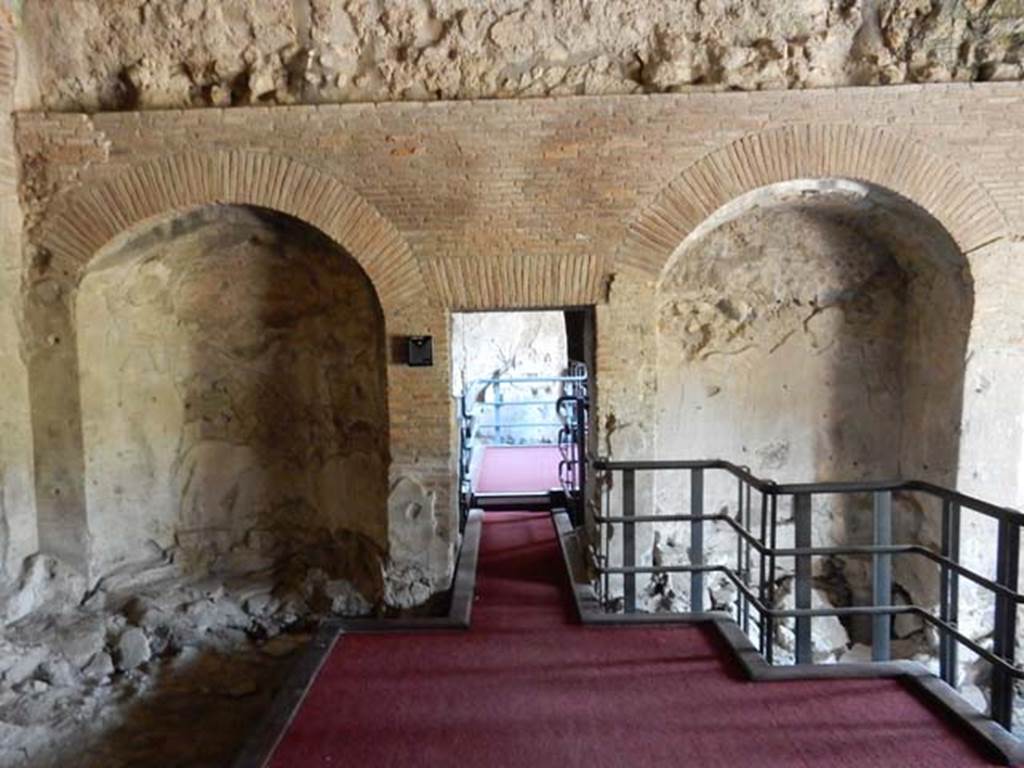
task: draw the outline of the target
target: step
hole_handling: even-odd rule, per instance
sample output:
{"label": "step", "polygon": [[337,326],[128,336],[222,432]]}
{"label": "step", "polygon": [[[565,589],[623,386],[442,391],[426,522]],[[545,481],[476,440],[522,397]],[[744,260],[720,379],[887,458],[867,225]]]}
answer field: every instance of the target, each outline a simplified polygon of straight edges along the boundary
{"label": "step", "polygon": [[471,499],[470,507],[487,511],[537,511],[550,510],[553,505],[552,492],[543,492],[531,491],[529,492],[512,492],[474,493]]}

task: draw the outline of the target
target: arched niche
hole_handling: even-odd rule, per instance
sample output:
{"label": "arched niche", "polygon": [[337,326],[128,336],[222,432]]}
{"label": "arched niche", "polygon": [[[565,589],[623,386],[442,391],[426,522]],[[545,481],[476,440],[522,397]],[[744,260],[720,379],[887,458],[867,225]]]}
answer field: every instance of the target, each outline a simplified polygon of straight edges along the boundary
{"label": "arched niche", "polygon": [[[725,458],[751,467],[755,474],[784,482],[918,478],[956,485],[966,354],[973,310],[973,285],[966,258],[944,227],[918,205],[877,185],[843,179],[806,179],[775,184],[745,193],[718,209],[691,232],[670,257],[657,285],[655,453],[662,458]],[[815,527],[819,542],[866,542],[870,533],[870,508],[827,497],[820,500]],[[848,558],[817,563],[819,578],[834,580],[837,602],[866,600],[869,588],[868,561]],[[898,540],[934,543],[938,535],[936,512],[905,503],[896,513]],[[929,569],[907,559],[896,559],[896,584],[921,605],[933,601],[937,584]],[[680,481],[660,482],[655,492],[657,502],[672,507],[686,490]],[[709,483],[711,510],[735,501],[734,485]],[[717,547],[736,547],[724,535]],[[672,536],[667,533],[662,544],[671,550]]]}
{"label": "arched niche", "polygon": [[144,555],[148,541],[163,547],[175,546],[191,565],[231,570],[284,562],[292,558],[356,581],[367,597],[379,597],[381,564],[388,550],[388,417],[384,317],[373,285],[353,257],[315,228],[284,214],[252,206],[207,205],[148,222],[112,240],[89,261],[74,297],[86,512],[91,572],[102,573]]}
{"label": "arched niche", "polygon": [[[386,602],[410,607],[446,587],[453,569],[457,533],[447,399],[434,396],[448,389],[445,315],[421,279],[419,264],[398,229],[361,196],[331,173],[282,155],[259,150],[218,150],[159,156],[82,184],[52,200],[28,233],[25,257],[25,355],[30,384],[34,467],[39,548],[93,576],[92,535],[87,525],[76,331],[72,318],[78,284],[95,255],[124,235],[174,214],[213,204],[257,206],[293,216],[321,232],[356,259],[373,284],[383,308],[388,337],[390,485]],[[435,368],[407,369],[397,348],[406,335],[435,335]]]}

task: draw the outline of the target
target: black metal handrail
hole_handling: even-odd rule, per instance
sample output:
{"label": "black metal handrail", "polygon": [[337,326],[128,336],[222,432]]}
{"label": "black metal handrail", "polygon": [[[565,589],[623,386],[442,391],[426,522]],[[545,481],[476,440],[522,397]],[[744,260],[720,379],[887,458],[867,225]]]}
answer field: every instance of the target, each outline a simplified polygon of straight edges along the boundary
{"label": "black metal handrail", "polygon": [[758,478],[746,468],[724,460],[669,460],[613,461],[605,459],[597,459],[592,463],[596,470],[671,470],[694,469],[722,469],[749,484],[756,490],[766,494],[789,495],[802,493],[817,494],[837,494],[857,492],[890,491],[917,491],[924,492],[955,502],[996,519],[1008,514],[1017,525],[1024,525],[1024,513],[1013,508],[1000,506],[926,481],[914,480],[898,480],[862,482],[852,481],[787,484],[779,484],[769,479]]}
{"label": "black metal handrail", "polygon": [[563,423],[558,438],[558,445],[561,456],[558,469],[561,486],[570,507],[570,518],[577,524],[582,518],[586,488],[587,450],[589,402],[587,369],[584,363],[571,360],[568,373],[573,380],[565,385],[565,394],[556,402],[556,412]]}
{"label": "black metal handrail", "polygon": [[[1018,588],[1020,530],[1024,513],[924,481],[842,482],[780,484],[754,476],[749,470],[724,460],[614,461],[599,459],[592,463],[595,471],[622,474],[622,515],[595,513],[592,520],[601,526],[622,525],[623,566],[609,566],[609,536],[603,536],[605,549],[597,564],[606,600],[609,594],[608,576],[622,575],[625,611],[636,611],[636,575],[645,574],[690,573],[691,612],[702,613],[705,573],[720,573],[737,588],[736,619],[746,633],[754,623],[761,653],[770,664],[774,655],[773,623],[782,618],[795,618],[795,663],[814,663],[811,648],[811,619],[818,616],[872,616],[872,660],[889,661],[891,619],[897,615],[914,614],[938,630],[940,677],[955,687],[958,642],[992,665],[991,717],[1009,730],[1012,724],[1014,680],[1024,679],[1024,670],[1015,664],[1016,610],[1024,599]],[[872,605],[811,609],[811,558],[840,555],[872,556]],[[811,547],[813,497],[817,495],[845,495],[872,493],[873,544]],[[892,503],[894,493],[923,493],[942,501],[941,552],[919,544],[892,543]],[[690,472],[690,514],[636,515],[636,472],[683,470]],[[919,605],[892,605],[891,598],[893,556],[922,556],[940,568],[939,616]],[[635,526],[641,523],[690,522],[691,565],[636,565]],[[990,579],[959,563],[961,511],[970,510],[998,521],[996,579]],[[960,576],[994,594],[993,648],[986,648],[958,629]],[[704,473],[708,470],[722,470],[737,479],[737,514],[704,514]],[[707,521],[723,523],[737,534],[736,568],[704,563],[704,525]],[[776,558],[794,559],[794,609],[774,608]],[[778,498],[787,496],[792,498],[795,547],[777,547]],[[761,494],[758,530],[753,532],[752,491]],[[752,553],[757,555],[757,584],[752,584]]]}

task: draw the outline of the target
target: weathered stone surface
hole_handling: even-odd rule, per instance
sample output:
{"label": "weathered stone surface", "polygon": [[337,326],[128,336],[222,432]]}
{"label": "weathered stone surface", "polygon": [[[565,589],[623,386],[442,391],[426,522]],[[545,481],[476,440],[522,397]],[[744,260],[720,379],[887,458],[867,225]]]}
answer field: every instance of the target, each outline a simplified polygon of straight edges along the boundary
{"label": "weathered stone surface", "polygon": [[[910,476],[954,484],[958,457],[957,426],[972,298],[955,245],[938,229],[929,230],[918,213],[908,210],[903,221],[892,218],[870,188],[851,185],[819,190],[812,181],[802,190],[791,184],[753,194],[718,212],[677,252],[659,287],[658,350],[658,454],[664,457],[727,458],[749,466],[756,475],[781,482],[832,479],[848,480]],[[813,527],[816,544],[869,541],[870,498],[817,497]],[[870,562],[862,558],[816,558],[815,574],[832,581],[836,600],[863,602],[870,598]],[[934,599],[937,575],[930,565],[907,558],[896,560],[897,596],[924,605]],[[894,513],[896,541],[929,539],[928,516],[914,499],[899,499]],[[688,508],[688,479],[679,474],[660,480],[656,490],[659,508],[669,514]],[[707,479],[706,508],[735,511],[735,481],[712,472]],[[725,527],[709,526],[707,558],[730,563],[735,551],[735,536]],[[688,526],[665,526],[665,557],[687,562]],[[781,512],[777,546],[793,546],[794,529],[787,506]],[[897,621],[898,636],[905,637],[921,628],[919,622]],[[859,640],[867,637],[867,621],[853,620],[851,629]],[[779,559],[779,575],[792,573],[792,559]]]}
{"label": "weathered stone surface", "polygon": [[415,478],[403,477],[394,484],[388,499],[389,537],[389,560],[385,569],[384,600],[390,607],[409,608],[423,603],[434,593],[446,587],[454,566],[455,546],[444,526],[445,518],[436,507],[436,494],[428,490]]}
{"label": "weathered stone surface", "polygon": [[72,613],[70,620],[59,620],[41,634],[51,642],[53,649],[74,666],[79,669],[88,662],[98,652],[102,650],[106,642],[107,626],[106,617],[100,614],[86,614],[79,617]]}
{"label": "weathered stone surface", "polygon": [[41,680],[51,686],[71,687],[77,685],[79,678],[78,669],[64,659],[51,659],[42,663],[35,672],[36,679]]}
{"label": "weathered stone surface", "polygon": [[278,600],[268,593],[262,593],[246,598],[243,605],[244,610],[252,616],[263,616],[274,611],[279,604]]}
{"label": "weathered stone surface", "polygon": [[117,669],[124,672],[131,671],[149,660],[151,653],[148,638],[143,630],[139,628],[130,628],[121,635],[117,643]]}
{"label": "weathered stone surface", "polygon": [[[845,653],[849,644],[849,636],[844,626],[837,617],[814,617],[812,624],[812,654],[816,663],[835,661]],[[781,648],[791,653],[795,652],[795,621],[791,619],[783,619],[778,623],[776,631],[776,640]],[[784,587],[781,596],[777,598],[776,604],[786,610],[792,610],[795,606],[792,581],[788,580]],[[833,607],[833,603],[824,591],[814,587],[811,592],[811,608],[826,608]]]}
{"label": "weathered stone surface", "polygon": [[114,673],[115,669],[113,661],[109,653],[101,651],[94,655],[82,670],[83,676],[88,680],[95,682],[101,682]]}
{"label": "weathered stone surface", "polygon": [[[620,401],[594,421],[600,429],[601,449],[631,459],[650,455],[656,383],[647,375],[656,365],[654,333],[645,330],[657,300],[644,282],[588,266],[579,273],[564,265],[609,263],[637,201],[652,199],[682,169],[710,150],[717,165],[728,166],[716,152],[736,134],[761,131],[777,121],[806,121],[807,116],[825,117],[830,125],[851,121],[871,123],[872,129],[853,133],[820,131],[836,137],[836,167],[855,176],[891,163],[893,154],[871,151],[879,145],[860,136],[898,136],[905,133],[912,141],[904,146],[928,147],[928,156],[966,167],[965,177],[980,187],[951,183],[928,164],[899,164],[901,176],[923,178],[919,191],[935,210],[951,212],[949,229],[974,247],[1004,233],[974,222],[976,212],[990,209],[989,195],[1006,211],[1018,210],[1022,198],[1011,174],[995,169],[1016,146],[986,135],[993,126],[1020,120],[1015,111],[1015,90],[804,93],[800,102],[769,94],[768,100],[739,97],[728,108],[699,99],[679,106],[666,99],[641,100],[617,106],[614,102],[585,102],[570,109],[528,103],[521,112],[501,112],[494,105],[472,105],[472,110],[455,114],[451,105],[389,113],[384,108],[343,113],[331,110],[246,113],[211,111],[160,115],[159,120],[144,122],[153,115],[107,115],[94,121],[52,115],[26,116],[38,122],[40,132],[63,138],[33,147],[33,130],[23,134],[30,151],[24,164],[26,209],[33,210],[60,189],[93,192],[97,178],[115,179],[110,188],[132,190],[125,208],[112,205],[110,221],[133,221],[150,196],[124,184],[124,163],[215,146],[257,146],[267,152],[257,165],[272,179],[286,178],[274,164],[275,153],[300,154],[295,136],[302,137],[308,161],[329,168],[399,222],[429,270],[440,301],[451,306],[550,304],[585,299],[622,302],[600,312],[622,322],[602,340],[601,396]],[[28,4],[52,41],[72,37],[67,49],[36,56],[47,97],[55,107],[284,102],[296,99],[417,98],[420,94],[460,97],[472,93],[476,67],[504,69],[493,81],[481,76],[481,95],[671,90],[698,87],[785,87],[846,81],[1010,77],[1019,70],[1019,45],[994,43],[1007,3],[966,3],[963,8],[894,1],[875,4],[877,15],[863,12],[863,5],[826,4],[799,15],[782,4],[702,4],[694,7],[634,8],[608,22],[623,4],[552,9],[541,6],[397,7],[378,14],[374,4],[325,7],[317,3],[311,25],[300,25],[302,4]],[[443,585],[456,536],[450,521],[450,496],[443,490],[450,474],[449,433],[443,429],[449,406],[443,392],[446,389],[444,313],[437,312],[428,319],[408,313],[388,317],[390,333],[434,331],[438,343],[438,374],[430,379],[393,365],[391,388],[412,405],[395,416],[397,470],[391,482],[410,477],[420,486],[395,494],[386,535],[369,535],[376,542],[345,562],[376,569],[391,604],[413,604]],[[3,368],[5,394],[13,392],[13,405],[4,405],[3,516],[11,532],[0,530],[0,546],[9,573],[33,549],[35,520],[22,512],[33,507],[15,490],[31,465],[31,440],[10,436],[25,421],[27,398],[19,398],[20,345],[16,301],[4,303],[3,358],[12,364]],[[119,507],[111,526],[101,526],[97,534],[120,525],[135,528],[128,535],[136,543],[157,536],[164,545],[176,541],[190,553],[189,564],[251,571],[278,562],[280,550],[291,551],[294,540],[279,547],[279,536],[265,546],[241,547],[241,542],[263,538],[264,530],[212,526],[176,531],[164,518],[150,530],[133,517],[131,502]],[[238,645],[238,627],[206,620],[216,616],[223,591],[202,590],[111,623],[114,637],[126,621],[138,621],[153,650],[172,653],[185,642],[194,642],[201,626],[210,641]],[[1015,444],[1018,402],[989,394],[1001,379],[1014,386],[1021,368],[1017,359],[1002,354],[1003,350],[972,347],[968,425],[976,443]],[[219,521],[225,506],[231,506],[232,486],[216,487],[217,469],[241,477],[257,450],[239,449],[240,458],[228,458],[220,468],[223,453],[197,450],[196,462],[179,464],[187,470],[213,466],[211,475],[196,470],[199,486],[213,476],[213,493],[188,497],[187,514]],[[697,313],[696,336],[711,325],[713,348],[732,357],[743,357],[730,342],[755,300],[720,305],[715,299]],[[945,456],[948,436],[960,428],[947,420],[952,409],[927,406],[900,423],[920,447],[936,445]],[[753,134],[768,166],[812,174],[796,147],[805,147],[804,133]],[[206,406],[189,428],[231,444],[239,434],[226,424],[216,398],[236,399],[233,381],[201,391]],[[762,439],[750,447],[751,463],[769,474],[800,468],[799,440]],[[17,205],[7,207],[3,239],[6,299],[16,299],[25,266],[22,263]],[[984,340],[1008,339],[1012,349],[1019,336],[1011,308],[989,303],[973,318],[972,333]],[[336,40],[356,40],[357,57],[338,55],[329,65],[304,44],[282,54],[280,32],[289,33],[287,18],[296,12],[296,30],[307,29],[314,44],[338,47]],[[977,451],[963,472],[981,493],[1018,487],[997,475],[986,451]],[[259,632],[273,632],[311,610],[302,598],[282,589],[280,603],[261,619]],[[900,470],[914,474],[947,471],[952,463],[925,451],[900,453]],[[140,450],[125,458],[125,478],[136,480],[149,471],[146,439],[136,440],[129,428],[116,438]],[[786,328],[804,336],[832,313],[858,308],[841,296],[830,310],[812,318],[781,317]],[[174,166],[176,175],[162,173],[154,187],[204,187],[209,180],[193,169]],[[979,286],[1012,297],[1011,261],[993,267]],[[317,80],[301,83],[318,66],[329,72],[351,69],[352,89],[337,85],[337,95]],[[898,580],[913,601],[928,600],[930,585],[907,570],[897,573]],[[120,604],[116,591],[145,585],[132,576],[95,593],[90,606],[98,608],[109,599]],[[318,566],[324,573],[322,583],[349,575],[327,571],[318,555],[296,564],[294,583],[303,583],[302,572]],[[637,227],[638,237],[659,241],[655,253],[676,248],[683,238]],[[700,222],[677,221],[675,207],[655,208],[670,230],[687,234]],[[106,297],[116,310],[111,327],[125,327],[137,316],[124,312],[116,287]],[[95,215],[60,234],[73,241],[82,232],[106,231]],[[735,192],[735,178],[720,184],[710,175],[707,190],[711,202]],[[930,536],[927,514],[908,509],[911,533]],[[156,334],[135,346],[143,350],[163,349],[158,323],[141,323],[146,331]],[[61,301],[61,291],[52,282],[40,284],[38,296],[52,308]],[[26,343],[59,346],[59,339],[72,337],[42,325],[46,331]],[[865,585],[865,571],[850,563],[842,574],[848,588]],[[229,314],[191,315],[196,325],[218,330]],[[731,392],[718,381],[698,391],[708,402],[728,397]],[[651,585],[650,598],[683,601],[670,584]],[[68,490],[52,482],[59,474],[42,474],[44,501]],[[40,465],[57,452],[49,449],[47,428],[36,434]],[[990,541],[979,531],[967,554],[985,556]],[[553,193],[539,180],[566,179],[571,193]],[[759,179],[753,158],[741,150],[730,155]],[[147,301],[147,284],[134,285],[125,303]],[[522,149],[503,143],[497,151],[492,145],[497,134],[525,140]],[[984,613],[970,604],[963,626],[978,627]],[[296,505],[281,516],[290,522],[309,513],[309,505]],[[52,386],[65,400],[80,390],[63,380]],[[646,36],[642,45],[635,44],[634,29],[641,29],[659,51],[650,55]],[[924,302],[949,309],[951,303],[941,291]],[[425,296],[431,293],[404,271],[401,280]],[[593,27],[610,26],[614,39],[604,34],[591,46]],[[829,323],[826,341],[843,337],[839,321]],[[149,48],[142,57],[122,43],[138,40]],[[100,535],[98,555],[118,567]],[[807,468],[831,472],[841,465],[825,461]],[[427,194],[417,197],[417,178],[429,179]],[[732,595],[716,588],[715,602],[727,604]],[[202,305],[217,303],[217,290],[207,290]],[[338,495],[363,495],[362,487],[344,487]],[[489,256],[498,251],[507,256],[500,269]],[[247,175],[246,194],[263,188]],[[409,539],[393,532],[401,524],[412,529]],[[564,23],[575,32],[552,41]],[[972,267],[988,259],[972,248]],[[177,61],[186,58],[200,63],[186,71]],[[643,26],[663,22],[662,13],[672,14],[661,30]],[[448,190],[436,185],[436,178],[455,180]],[[4,189],[13,189],[12,176],[0,177]],[[177,393],[192,392],[190,382],[177,385]],[[849,253],[864,255],[863,243],[850,247]],[[554,211],[571,207],[571,216],[560,218]],[[311,530],[311,539],[324,537],[325,528]],[[222,167],[204,156],[202,168]],[[364,473],[366,464],[354,464],[353,474]],[[919,428],[922,422],[934,424],[934,433]],[[125,548],[133,558],[143,545]],[[838,511],[863,516],[863,508]],[[411,125],[422,135],[404,136]],[[202,605],[193,615],[183,606]],[[675,546],[685,558],[683,538]],[[216,58],[225,69],[205,64]],[[812,354],[829,354],[824,344]],[[791,37],[792,28],[810,33]],[[691,337],[687,349],[701,348]],[[151,365],[159,368],[165,361],[157,357]],[[84,65],[74,58],[84,49]],[[994,316],[1003,327],[993,332]],[[950,40],[964,40],[964,45],[949,45]],[[1014,474],[1019,462],[1007,462]],[[713,333],[720,322],[726,333]],[[423,78],[422,67],[435,69]]]}
{"label": "weathered stone surface", "polygon": [[27,648],[14,646],[4,642],[0,649],[0,670],[4,684],[10,686],[15,686],[28,679],[35,673],[40,664],[48,658],[48,652],[45,647],[38,645]]}
{"label": "weathered stone surface", "polygon": [[536,96],[554,94],[658,92],[694,88],[785,88],[853,84],[1020,78],[1022,18],[1011,3],[941,4],[904,0],[842,2],[829,0],[794,5],[767,1],[694,3],[683,0],[652,4],[621,0],[558,4],[499,0],[477,3],[454,0],[371,2],[199,0],[97,0],[91,3],[26,2],[23,30],[38,73],[33,105],[53,109],[107,109],[240,104]]}
{"label": "weathered stone surface", "polygon": [[286,219],[253,210],[214,207],[152,229],[100,256],[79,291],[80,353],[88,480],[87,492],[96,564],[109,572],[100,583],[108,591],[137,589],[143,582],[172,578],[191,567],[250,572],[312,547],[335,551],[340,574],[379,570],[378,562],[348,563],[350,531],[384,543],[387,439],[382,369],[384,340],[373,293],[358,265],[321,236]]}
{"label": "weathered stone surface", "polygon": [[322,588],[322,593],[329,603],[331,613],[347,616],[360,616],[369,614],[373,608],[367,600],[349,580],[343,579],[327,581]]}
{"label": "weathered stone surface", "polygon": [[[236,578],[211,576],[158,580],[136,567],[130,581],[136,591],[109,593],[104,609],[49,602],[5,628],[0,644],[0,731],[6,740],[0,747],[0,763],[11,753],[27,765],[79,764],[97,768],[108,765],[150,761],[163,747],[154,746],[154,740],[180,741],[194,730],[194,716],[182,719],[179,711],[207,712],[204,718],[215,717],[227,696],[245,711],[260,712],[267,706],[286,657],[309,640],[309,635],[290,632],[300,616],[287,613],[285,602],[271,596],[282,585],[273,571]],[[245,731],[241,723],[224,722],[217,733],[190,740],[186,751],[195,751],[194,763],[223,764],[237,748]],[[110,739],[111,732],[122,724],[126,706],[147,737],[138,741],[123,734]],[[258,617],[247,614],[240,605],[267,596]],[[315,621],[311,606],[303,605],[301,615]],[[164,566],[156,559],[151,569],[161,573]]]}
{"label": "weathered stone surface", "polygon": [[2,623],[11,623],[44,606],[54,610],[75,606],[80,602],[86,591],[85,581],[81,574],[74,571],[57,558],[40,553],[26,559],[17,584],[6,594],[0,593],[0,606],[2,610]]}

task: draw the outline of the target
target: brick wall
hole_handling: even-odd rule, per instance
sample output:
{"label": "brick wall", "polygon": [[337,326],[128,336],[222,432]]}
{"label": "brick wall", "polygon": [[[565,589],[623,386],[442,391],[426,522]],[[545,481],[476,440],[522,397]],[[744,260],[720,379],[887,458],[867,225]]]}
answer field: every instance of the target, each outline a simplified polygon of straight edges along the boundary
{"label": "brick wall", "polygon": [[[969,255],[1024,234],[1024,83],[501,101],[372,104],[70,115],[20,114],[16,135],[23,164],[23,201],[30,241],[46,249],[45,271],[30,274],[33,287],[66,280],[71,291],[84,264],[105,242],[147,218],[206,202],[237,202],[280,208],[325,230],[361,262],[379,291],[390,336],[431,332],[437,341],[434,369],[408,369],[395,360],[388,366],[394,478],[413,473],[439,492],[442,507],[450,506],[453,429],[448,395],[447,310],[606,304],[611,276],[632,275],[599,319],[599,354],[602,398],[600,428],[638,376],[630,355],[649,346],[652,319],[636,309],[679,244],[716,208],[746,191],[788,178],[839,176],[868,180],[907,197],[934,215]],[[69,362],[47,351],[40,334],[55,332],[53,304],[28,325],[32,378],[58,382]],[[43,467],[44,480],[68,481],[62,457],[70,444],[50,432],[55,466]],[[59,433],[58,416],[40,418]],[[65,301],[63,327],[74,335]],[[74,512],[54,510],[54,519]]]}

